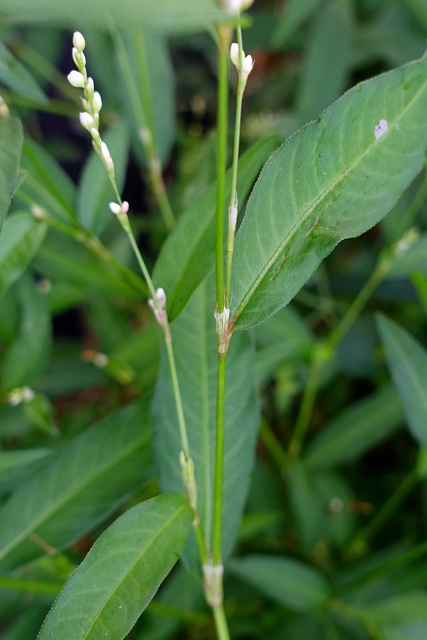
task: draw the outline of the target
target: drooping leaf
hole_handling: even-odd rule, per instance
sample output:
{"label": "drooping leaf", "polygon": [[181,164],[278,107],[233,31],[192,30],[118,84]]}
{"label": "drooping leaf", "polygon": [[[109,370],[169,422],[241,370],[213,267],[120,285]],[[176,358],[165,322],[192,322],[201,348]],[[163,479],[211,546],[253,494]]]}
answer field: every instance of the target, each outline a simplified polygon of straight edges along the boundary
{"label": "drooping leaf", "polygon": [[378,326],[382,341],[386,349],[386,356],[387,362],[404,407],[409,429],[421,446],[427,448],[427,396],[426,391],[427,369],[427,353],[420,343],[416,340],[405,330],[384,316],[378,316]]}
{"label": "drooping leaf", "polygon": [[[117,200],[106,170],[103,164],[93,151],[85,164],[78,192],[77,205],[78,217],[84,226],[96,235],[100,234],[112,217],[109,202]],[[116,182],[120,193],[124,183],[128,158],[129,144],[129,135],[128,128],[125,122],[119,122],[115,127],[107,132],[103,138],[108,147],[114,161]]]}
{"label": "drooping leaf", "polygon": [[178,559],[185,544],[192,525],[193,511],[180,496],[172,494],[158,496],[132,508],[113,523],[99,538],[64,588],[47,617],[37,640],[98,640],[106,636],[112,640],[121,640],[127,635]]}
{"label": "drooping leaf", "polygon": [[342,464],[357,457],[370,449],[389,436],[402,424],[404,417],[402,404],[393,387],[384,387],[375,394],[346,409],[323,428],[320,432],[308,446],[304,458],[305,465],[311,469],[327,467]]}
{"label": "drooping leaf", "polygon": [[22,168],[27,172],[26,179],[18,194],[27,203],[33,203],[45,209],[53,217],[71,224],[75,224],[77,220],[75,212],[75,199],[76,189],[70,178],[51,155],[46,150],[28,137],[24,142],[21,164]]}
{"label": "drooping leaf", "polygon": [[229,565],[231,571],[273,600],[295,611],[317,611],[324,607],[329,597],[329,588],[327,582],[318,571],[296,560],[279,556],[254,555],[232,560]]}
{"label": "drooping leaf", "polygon": [[19,168],[23,139],[22,126],[20,120],[14,117],[0,117],[0,231],[1,233],[3,223],[9,208],[11,200],[19,183]]}
{"label": "drooping leaf", "polygon": [[358,85],[323,113],[317,121],[306,126],[288,140],[266,164],[249,200],[245,217],[236,238],[231,287],[231,313],[235,328],[243,329],[257,325],[288,303],[310,277],[320,263],[341,240],[359,235],[371,227],[383,217],[420,170],[424,160],[427,132],[426,110],[427,104],[427,57]]}
{"label": "drooping leaf", "polygon": [[[199,512],[206,542],[210,548],[212,533],[212,516],[215,452],[217,352],[215,325],[212,312],[215,306],[213,282],[209,279],[198,288],[183,314],[171,327],[175,358],[187,429],[190,451],[195,468]],[[248,488],[249,475],[253,464],[254,450],[258,421],[258,408],[253,379],[253,353],[250,341],[247,336],[232,341],[227,359],[227,378],[225,408],[225,444],[223,500],[223,560],[227,557],[235,540],[240,516]],[[171,380],[166,358],[164,356],[153,408],[155,443],[161,484],[164,491],[177,490],[181,491],[182,485],[179,455],[182,449]],[[186,558],[197,558],[197,548],[194,544],[191,548],[188,544],[185,553]]]}
{"label": "drooping leaf", "polygon": [[47,466],[18,489],[0,511],[0,565],[2,569],[19,566],[46,553],[46,545],[56,548],[63,548],[82,535],[113,510],[133,490],[149,479],[152,471],[151,428],[148,402],[143,401],[119,410],[79,437],[50,458]]}
{"label": "drooping leaf", "polygon": [[[168,317],[171,322],[181,313],[193,292],[211,271],[214,263],[216,186],[214,183],[183,215],[163,246],[153,272],[153,282],[164,289],[167,295]],[[240,202],[244,201],[264,161],[275,145],[278,137],[272,136],[258,143],[243,156],[239,162],[239,173],[237,189]],[[231,175],[229,171],[226,186],[226,202],[229,197],[229,191],[231,183]]]}
{"label": "drooping leaf", "polygon": [[26,0],[2,0],[0,7],[0,14],[2,21],[12,23],[47,23],[64,27],[74,28],[79,25],[93,26],[105,28],[109,28],[112,20],[120,27],[132,26],[138,24],[164,32],[173,33],[185,33],[204,30],[208,26],[230,17],[220,10],[214,0],[162,0],[161,4],[149,0],[123,0],[120,4],[113,0],[93,0],[89,3],[84,0],[71,0],[65,3],[58,3],[53,0],[40,0],[36,6],[30,6]]}
{"label": "drooping leaf", "polygon": [[[350,56],[352,47],[353,31],[353,17],[351,4],[340,0],[329,0],[317,12],[307,40],[309,44],[307,50],[305,63],[299,81],[296,99],[296,108],[298,112],[299,122],[303,124],[312,119],[338,98],[348,86],[347,82],[350,71]],[[299,4],[303,6],[308,4],[301,1]]]}
{"label": "drooping leaf", "polygon": [[24,277],[19,283],[19,299],[21,307],[21,318],[19,334],[7,354],[3,364],[2,375],[2,381],[0,385],[0,389],[5,392],[9,391],[15,387],[26,386],[31,386],[34,381],[46,365],[50,355],[52,337],[50,315],[46,295],[39,291],[32,279]]}
{"label": "drooping leaf", "polygon": [[25,213],[17,213],[12,216],[5,222],[3,231],[0,237],[0,297],[23,273],[42,243],[46,233],[46,225],[37,221],[31,214]]}
{"label": "drooping leaf", "polygon": [[41,104],[47,104],[47,98],[30,73],[11,53],[5,45],[0,42],[0,81],[5,85],[18,94],[29,98]]}

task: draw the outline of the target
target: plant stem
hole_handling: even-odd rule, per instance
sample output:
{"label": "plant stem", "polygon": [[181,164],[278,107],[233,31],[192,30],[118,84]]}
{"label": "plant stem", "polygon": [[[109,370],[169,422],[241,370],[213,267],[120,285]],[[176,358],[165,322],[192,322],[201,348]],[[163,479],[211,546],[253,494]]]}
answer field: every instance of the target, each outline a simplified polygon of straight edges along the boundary
{"label": "plant stem", "polygon": [[224,441],[224,420],[225,398],[226,353],[218,356],[217,389],[216,451],[215,464],[214,503],[213,530],[212,553],[214,567],[221,564],[222,548],[222,493],[223,471]]}
{"label": "plant stem", "polygon": [[350,551],[359,547],[361,542],[367,542],[373,538],[386,523],[398,510],[400,506],[406,498],[412,491],[419,482],[419,475],[418,468],[414,467],[399,485],[395,491],[388,499],[381,508],[371,522],[358,533],[356,533],[352,542],[349,547]]}
{"label": "plant stem", "polygon": [[425,173],[424,178],[420,186],[411,203],[405,213],[403,217],[401,228],[401,232],[397,234],[398,237],[407,229],[412,225],[415,217],[427,197],[427,160],[424,164],[424,169]]}
{"label": "plant stem", "polygon": [[224,291],[223,253],[224,221],[225,176],[227,156],[228,84],[228,54],[231,36],[228,26],[221,25],[218,29],[218,91],[217,114],[217,144],[218,148],[217,161],[217,178],[216,211],[215,267],[216,279],[216,295],[217,311],[222,312],[225,304]]}
{"label": "plant stem", "polygon": [[0,589],[13,589],[21,591],[26,591],[34,593],[38,593],[48,595],[57,596],[64,584],[58,584],[47,582],[40,582],[29,580],[16,578],[8,576],[0,576]]}
{"label": "plant stem", "polygon": [[230,640],[230,636],[229,634],[227,622],[223,606],[222,605],[217,607],[213,608],[213,612],[215,624],[217,635],[218,640]]}
{"label": "plant stem", "polygon": [[289,463],[289,458],[281,443],[276,436],[264,417],[261,418],[260,433],[261,439],[280,469],[286,469]]}
{"label": "plant stem", "polygon": [[[243,77],[242,73],[238,70],[238,79],[236,103],[236,108],[234,138],[232,166],[232,174],[229,211],[227,241],[225,283],[225,305],[228,309],[229,304],[232,264],[234,249],[235,230],[236,226],[238,205],[237,180],[239,153],[241,121],[242,104],[246,81]],[[243,62],[243,51],[241,29],[239,25],[236,29],[239,49],[239,63],[241,68]]]}

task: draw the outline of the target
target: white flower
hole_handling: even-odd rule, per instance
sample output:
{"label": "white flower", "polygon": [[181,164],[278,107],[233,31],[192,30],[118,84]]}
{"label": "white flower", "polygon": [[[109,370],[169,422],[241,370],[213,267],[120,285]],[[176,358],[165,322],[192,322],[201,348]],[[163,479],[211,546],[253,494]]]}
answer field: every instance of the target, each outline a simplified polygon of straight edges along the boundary
{"label": "white flower", "polygon": [[110,202],[109,204],[110,210],[111,210],[113,214],[118,215],[122,210],[121,206],[118,203],[114,202]]}
{"label": "white flower", "polygon": [[83,112],[79,114],[80,124],[86,129],[90,130],[95,124],[94,120],[91,115],[86,112]]}
{"label": "white flower", "polygon": [[251,71],[252,71],[254,64],[254,62],[251,55],[247,55],[249,56],[246,56],[243,62],[242,69],[242,75],[247,78]]}
{"label": "white flower", "polygon": [[241,10],[242,4],[242,0],[223,0],[223,5],[225,9],[228,13],[233,14],[233,15],[239,13]]}
{"label": "white flower", "polygon": [[107,170],[110,170],[113,166],[113,161],[110,154],[109,150],[105,142],[101,140],[101,144],[100,147],[102,156]]}
{"label": "white flower", "polygon": [[230,58],[235,67],[238,68],[239,62],[239,47],[237,43],[235,42],[234,41],[231,45],[230,50]]}
{"label": "white flower", "polygon": [[102,100],[101,96],[99,92],[95,91],[92,98],[92,107],[93,111],[99,113],[102,107]]}
{"label": "white flower", "polygon": [[73,44],[76,49],[81,52],[84,50],[86,43],[84,38],[82,34],[78,31],[75,31],[73,37]]}
{"label": "white flower", "polygon": [[121,211],[123,214],[127,214],[129,210],[129,203],[127,201],[123,201],[121,207]]}
{"label": "white flower", "polygon": [[78,88],[82,88],[85,86],[85,82],[84,77],[79,71],[73,70],[68,74],[67,78],[70,84],[75,87]]}

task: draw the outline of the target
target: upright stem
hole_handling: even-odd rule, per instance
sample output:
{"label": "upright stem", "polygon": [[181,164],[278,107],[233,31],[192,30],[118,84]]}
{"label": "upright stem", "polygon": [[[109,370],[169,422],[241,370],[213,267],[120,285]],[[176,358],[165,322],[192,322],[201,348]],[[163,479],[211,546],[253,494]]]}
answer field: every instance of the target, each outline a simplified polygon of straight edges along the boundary
{"label": "upright stem", "polygon": [[217,142],[218,146],[217,165],[216,222],[215,266],[216,280],[216,295],[217,311],[221,313],[225,306],[224,287],[223,254],[224,220],[225,179],[227,155],[228,85],[228,55],[231,36],[229,27],[221,25],[218,29],[218,91],[217,114]]}
{"label": "upright stem", "polygon": [[217,411],[216,434],[215,480],[214,489],[214,506],[213,529],[213,537],[212,556],[214,565],[221,565],[222,547],[222,492],[223,470],[224,442],[224,419],[225,397],[225,382],[226,360],[226,354],[218,356],[217,391]]}
{"label": "upright stem", "polygon": [[227,622],[223,606],[215,607],[213,610],[214,619],[217,633],[218,640],[230,640],[230,636],[229,634]]}

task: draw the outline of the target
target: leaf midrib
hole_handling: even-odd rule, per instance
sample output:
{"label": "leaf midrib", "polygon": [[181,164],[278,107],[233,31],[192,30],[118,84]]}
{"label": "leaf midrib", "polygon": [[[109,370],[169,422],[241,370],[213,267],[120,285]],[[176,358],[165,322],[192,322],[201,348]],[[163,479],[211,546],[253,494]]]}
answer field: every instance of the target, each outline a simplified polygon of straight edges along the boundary
{"label": "leaf midrib", "polygon": [[391,121],[391,125],[382,137],[382,140],[375,140],[370,142],[364,152],[352,163],[346,166],[346,170],[344,174],[341,168],[337,178],[331,182],[330,186],[324,190],[314,202],[298,220],[276,249],[264,268],[260,272],[239,305],[234,314],[231,324],[234,325],[244,310],[260,283],[275,263],[278,257],[302,225],[314,210],[320,205],[339,183],[347,178],[373,148],[379,144],[383,144],[390,132],[396,124],[398,119],[402,118],[418,99],[420,95],[425,91],[425,82],[405,108],[400,113],[398,117]]}
{"label": "leaf midrib", "polygon": [[86,477],[85,481],[79,484],[71,491],[65,493],[63,497],[49,508],[43,511],[38,518],[32,521],[31,525],[24,528],[21,533],[14,537],[11,543],[5,546],[0,552],[0,560],[8,555],[9,551],[17,547],[29,534],[33,532],[56,511],[58,511],[69,501],[85,488],[91,484],[97,477],[102,475],[114,467],[133,450],[150,440],[150,435],[146,434],[142,439],[125,450],[122,455],[113,459],[107,464],[99,468],[99,472]]}

